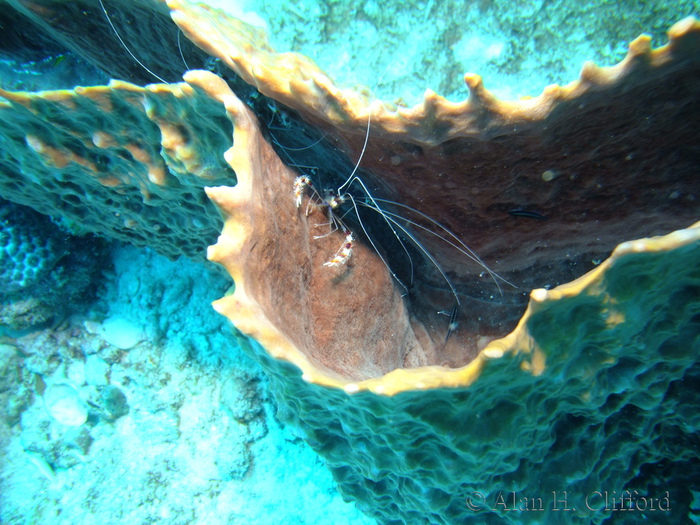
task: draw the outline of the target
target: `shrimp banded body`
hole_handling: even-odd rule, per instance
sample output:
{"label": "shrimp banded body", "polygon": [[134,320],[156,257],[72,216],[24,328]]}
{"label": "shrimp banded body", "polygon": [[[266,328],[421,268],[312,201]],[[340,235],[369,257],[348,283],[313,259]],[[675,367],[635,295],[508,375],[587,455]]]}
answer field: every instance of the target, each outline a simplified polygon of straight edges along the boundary
{"label": "shrimp banded body", "polygon": [[[308,192],[316,200],[310,200],[307,206],[306,213],[307,217],[313,207],[319,209],[326,208],[328,211],[328,225],[333,227],[330,233],[340,228],[345,236],[345,240],[334,256],[325,263],[324,266],[335,266],[344,265],[350,258],[353,252],[354,236],[341,219],[334,214],[334,210],[338,208],[344,201],[343,196],[335,196],[326,199],[322,199],[316,190],[311,180],[308,176],[298,176],[294,182],[294,191],[295,203],[297,208],[301,207],[303,195]],[[325,237],[327,235],[316,235],[315,238]]]}
{"label": "shrimp banded body", "polygon": [[[327,218],[326,223],[310,225],[315,229],[328,228],[325,233],[314,232],[313,237],[318,239],[338,230],[346,237],[335,254],[329,253],[324,267],[339,267],[349,264],[353,255],[353,247],[356,242],[365,242],[371,246],[406,296],[414,295],[414,284],[417,272],[423,272],[427,268],[438,276],[449,300],[436,314],[444,316],[446,336],[443,345],[458,327],[463,295],[443,267],[440,260],[424,245],[424,238],[439,242],[477,268],[482,275],[488,275],[501,294],[501,284],[511,284],[494,272],[455,234],[427,214],[405,204],[378,196],[365,180],[365,175],[358,174],[370,135],[371,120],[369,116],[363,145],[359,158],[347,177],[333,189],[319,189],[314,183],[310,174],[299,175],[294,182],[292,193],[296,207],[307,216],[314,210],[323,211]],[[282,155],[292,158],[291,152],[285,151],[279,138],[276,134],[272,140],[280,147]]]}
{"label": "shrimp banded body", "polygon": [[[309,214],[314,208],[324,213],[327,221],[309,225],[312,237],[319,239],[339,230],[341,234],[337,246],[329,252],[323,264],[325,271],[346,272],[360,252],[357,248],[359,242],[371,247],[411,304],[422,303],[426,288],[435,297],[426,302],[426,308],[448,334],[457,329],[463,312],[464,299],[471,296],[474,288],[496,288],[498,293],[485,293],[492,298],[501,293],[501,283],[510,284],[490,269],[464,241],[415,202],[407,204],[393,198],[379,177],[364,171],[363,160],[369,143],[375,99],[368,96],[366,128],[362,132],[361,152],[354,163],[341,153],[350,149],[347,134],[322,130],[308,123],[296,111],[262,95],[248,86],[236,94],[254,110],[267,137],[282,160],[299,174],[290,189],[292,198],[300,213]],[[139,60],[141,50],[129,48],[130,41],[127,35],[119,36],[124,24],[111,20],[112,4],[100,0],[100,7],[110,27],[106,31],[115,35],[129,54],[128,60],[138,63],[139,68],[158,81],[165,82],[169,76],[154,70],[161,65]],[[173,46],[180,49],[184,68],[197,67],[210,68],[206,59],[175,32]],[[467,272],[454,272],[454,259],[471,269]],[[465,292],[465,274],[475,285]],[[381,156],[374,148],[372,164]],[[480,276],[488,277],[494,283],[489,286]],[[448,252],[451,267],[444,265]],[[228,78],[226,72],[217,70],[224,78]]]}

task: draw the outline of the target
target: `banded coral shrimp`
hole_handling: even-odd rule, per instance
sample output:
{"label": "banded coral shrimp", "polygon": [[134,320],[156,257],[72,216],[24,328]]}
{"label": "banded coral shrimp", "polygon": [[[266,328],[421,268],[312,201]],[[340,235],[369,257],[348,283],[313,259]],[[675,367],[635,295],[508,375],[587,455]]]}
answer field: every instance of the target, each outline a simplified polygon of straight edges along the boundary
{"label": "banded coral shrimp", "polygon": [[[235,93],[253,109],[280,157],[291,167],[298,169],[299,177],[289,189],[291,202],[297,203],[301,213],[319,209],[327,219],[310,225],[312,238],[319,239],[338,229],[342,232],[342,243],[329,253],[324,265],[327,271],[339,274],[352,265],[354,247],[361,242],[371,247],[411,303],[421,302],[427,286],[420,289],[415,285],[419,281],[429,284],[432,293],[440,297],[423,310],[433,309],[431,325],[447,325],[446,338],[456,329],[464,297],[468,295],[461,284],[453,282],[453,274],[426,244],[426,238],[439,242],[475,268],[474,275],[487,275],[501,294],[501,283],[509,283],[494,272],[456,235],[439,221],[414,206],[400,202],[382,185],[381,178],[368,173],[362,163],[371,139],[373,95],[367,95],[368,111],[363,143],[358,160],[352,163],[346,156],[347,147],[341,134],[318,131],[317,127],[307,123],[292,110],[255,92],[245,97]],[[448,320],[434,321],[436,311],[447,316]],[[301,207],[306,198],[306,208]]]}
{"label": "banded coral shrimp", "polygon": [[[370,139],[372,114],[368,114],[367,125],[361,150],[356,162],[343,172],[350,173],[344,179],[335,178],[336,184],[330,188],[322,183],[334,180],[333,175],[321,169],[320,164],[300,157],[300,153],[309,154],[306,147],[283,147],[279,132],[285,130],[284,126],[275,126],[272,142],[277,145],[280,156],[285,157],[289,165],[299,168],[302,173],[296,178],[291,192],[296,206],[307,217],[311,210],[321,210],[328,219],[315,224],[315,228],[330,228],[311,233],[316,240],[338,230],[342,232],[343,241],[335,253],[330,253],[324,266],[337,268],[351,264],[354,244],[361,241],[370,245],[406,296],[414,296],[418,293],[414,288],[414,273],[427,271],[425,265],[418,264],[418,260],[425,260],[439,278],[451,297],[452,308],[444,301],[445,308],[436,312],[448,318],[446,336],[443,345],[457,328],[464,294],[453,282],[441,263],[424,244],[422,237],[429,237],[440,242],[489,277],[502,296],[502,285],[514,286],[488,267],[463,240],[428,214],[406,204],[378,196],[383,194],[379,185],[370,186],[370,178],[360,167]],[[328,137],[314,137],[308,148],[314,148]],[[283,109],[275,108],[275,113],[286,114]]]}

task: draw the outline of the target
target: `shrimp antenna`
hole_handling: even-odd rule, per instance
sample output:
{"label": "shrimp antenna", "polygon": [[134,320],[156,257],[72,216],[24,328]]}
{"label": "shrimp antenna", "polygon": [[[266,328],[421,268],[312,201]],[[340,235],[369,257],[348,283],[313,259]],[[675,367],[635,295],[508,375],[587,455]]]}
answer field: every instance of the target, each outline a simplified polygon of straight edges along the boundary
{"label": "shrimp antenna", "polygon": [[[406,292],[409,293],[409,288],[402,282],[391,268],[388,263],[384,258],[369,234],[366,229],[358,211],[357,202],[352,195],[348,194],[353,206],[359,223],[366,237],[385,266],[393,277]],[[411,273],[413,272],[412,261],[411,259]],[[393,230],[398,239],[398,234]],[[405,251],[406,249],[402,242]],[[390,219],[384,218],[388,221]]]}
{"label": "shrimp antenna", "polygon": [[191,69],[187,63],[181,46],[181,35],[182,31],[181,31],[178,26],[177,41],[178,49],[183,63],[188,71]]}
{"label": "shrimp antenna", "polygon": [[[321,142],[326,136],[325,134],[317,140],[309,145],[297,148],[285,146],[281,144],[275,136],[271,133],[269,133],[274,143],[278,146],[285,151],[299,152],[307,150],[312,148]],[[268,129],[276,129],[283,130],[283,128],[273,128],[268,125]]]}
{"label": "shrimp antenna", "polygon": [[[377,202],[362,180],[358,177],[353,177],[351,184],[354,182],[360,185],[366,196],[366,198],[375,206],[366,206],[371,208],[381,216],[387,224],[393,234],[402,246],[404,250],[408,255],[411,267],[411,284],[413,284],[413,272],[414,272],[412,259],[399,235],[394,228],[390,219],[379,206]],[[363,226],[363,230],[367,236],[375,250],[378,252],[373,242]],[[352,201],[357,214],[357,207],[355,204],[355,200],[351,194],[346,194]],[[362,225],[360,218],[358,214],[358,219]],[[385,263],[391,272],[391,270],[385,262]]]}
{"label": "shrimp antenna", "polygon": [[[273,143],[279,147],[281,151],[288,160],[286,163],[287,166],[296,168],[303,173],[306,170],[313,171],[318,169],[318,166],[315,166],[297,163],[294,158],[290,154],[290,152],[302,151],[312,147],[321,142],[325,137],[325,135],[309,146],[307,146],[300,148],[292,148],[282,145],[274,135],[270,132],[268,126],[268,132]],[[323,201],[322,197],[318,195],[319,200]]]}
{"label": "shrimp antenna", "polygon": [[504,295],[498,281],[500,281],[514,288],[518,287],[489,268],[478,255],[451,231],[431,217],[424,213],[410,206],[397,202],[379,198],[375,198],[375,202],[381,202],[403,208],[420,216],[438,228],[455,241],[457,245],[445,237],[418,223],[400,215],[386,210],[380,210],[384,213],[421,229],[439,238],[482,267],[490,276],[498,288],[501,295]]}
{"label": "shrimp antenna", "polygon": [[[360,204],[377,212],[403,232],[415,245],[429,259],[442,276],[452,292],[458,306],[461,305],[457,292],[452,283],[441,266],[435,258],[409,230],[398,222],[399,221],[391,216],[396,216],[398,215],[383,210],[379,210],[368,204],[360,202]],[[398,216],[402,220],[407,220],[402,217]]]}
{"label": "shrimp antenna", "polygon": [[[403,240],[389,225],[392,232],[400,244],[408,259],[410,267],[410,274],[409,287],[412,287],[414,282],[414,267],[413,260]],[[350,212],[353,209],[357,216],[358,212],[353,195],[348,194],[347,196],[353,203],[353,208],[352,208],[347,210],[340,218],[342,221]],[[379,254],[375,245],[362,223],[361,219],[358,215],[358,220],[366,236],[378,254]],[[382,260],[389,271],[394,275],[394,273],[390,267],[380,254],[380,260]],[[361,201],[358,204],[368,207],[376,212],[377,210]],[[405,290],[406,288],[401,281],[397,277],[397,280]]]}
{"label": "shrimp antenna", "polygon": [[379,78],[372,91],[372,95],[368,107],[368,114],[366,131],[363,146],[359,157],[354,168],[344,183],[338,188],[337,193],[341,194],[346,187],[350,185],[355,174],[359,168],[361,162],[366,150],[368,142],[370,131],[372,108],[372,103],[374,102],[375,98],[374,94],[383,79],[389,68],[393,63],[392,61],[386,68]]}
{"label": "shrimp antenna", "polygon": [[[428,250],[406,227],[401,225],[398,220],[391,217],[390,215],[396,215],[394,214],[386,214],[386,218],[390,221],[410,239],[425,255],[435,267],[450,288],[458,306],[462,304],[460,301],[454,286],[445,272],[435,258],[435,256],[431,253]],[[365,204],[369,208],[375,209],[371,206]],[[384,215],[386,211],[381,214]],[[401,220],[404,220],[402,216]]]}
{"label": "shrimp antenna", "polygon": [[[499,290],[500,295],[504,295],[502,289],[498,281],[498,279],[515,288],[517,287],[493,271],[479,258],[458,238],[448,230],[435,221],[427,217],[425,217],[457,240],[460,245],[455,244],[447,238],[421,224],[395,213],[385,210],[381,210],[381,214],[386,214],[392,222],[401,221],[423,230],[438,238],[447,244],[451,246],[483,268],[489,275]],[[416,241],[413,235],[408,234],[405,228],[399,226],[413,241],[432,261],[433,258],[422,245]],[[360,203],[363,205],[378,212],[373,206],[365,203]]]}
{"label": "shrimp antenna", "polygon": [[143,64],[129,48],[124,41],[118,32],[109,15],[106,9],[102,0],[98,0],[108,22],[119,40],[124,48],[139,65],[150,74],[161,82],[166,84],[170,84],[168,82],[149,69],[146,65]]}
{"label": "shrimp antenna", "polygon": [[367,147],[369,137],[371,120],[371,101],[370,103],[370,107],[368,112],[367,127],[363,146],[360,155],[354,168],[347,179],[337,190],[338,194],[342,193],[345,188],[351,184],[352,180],[355,176],[355,174],[359,168],[361,162]]}

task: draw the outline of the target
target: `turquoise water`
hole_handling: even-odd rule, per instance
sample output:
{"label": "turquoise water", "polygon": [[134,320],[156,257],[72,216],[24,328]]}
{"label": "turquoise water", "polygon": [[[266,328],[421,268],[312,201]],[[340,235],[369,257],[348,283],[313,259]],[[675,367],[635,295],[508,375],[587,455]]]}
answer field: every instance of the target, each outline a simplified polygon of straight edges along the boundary
{"label": "turquoise water", "polygon": [[374,86],[382,77],[375,96],[390,100],[401,97],[409,106],[419,101],[427,88],[451,100],[462,100],[468,95],[461,76],[467,72],[481,74],[487,88],[503,99],[538,95],[546,85],[553,83],[565,84],[575,79],[585,61],[592,60],[601,65],[611,65],[624,58],[629,41],[643,33],[652,35],[655,47],[666,42],[666,32],[673,23],[698,11],[697,2],[671,2],[659,0],[640,2],[611,2],[603,0],[576,2],[570,0],[505,2],[489,0],[463,1],[416,0],[402,1],[325,2],[321,1],[279,2],[272,0],[233,2],[218,0],[209,4],[223,7],[250,22],[266,28],[277,51],[296,51],[309,57],[340,84]]}
{"label": "turquoise water", "polygon": [[[185,260],[171,261],[149,250],[113,242],[89,248],[108,261],[100,271],[90,274],[96,286],[58,317],[11,324],[16,307],[4,311],[0,346],[0,397],[3,403],[0,426],[0,522],[12,524],[48,523],[357,524],[374,522],[341,497],[324,463],[293,430],[275,419],[276,408],[262,371],[235,343],[224,320],[208,304],[226,292],[230,280],[210,265]],[[510,2],[508,10],[499,2],[407,2],[391,4],[370,0],[364,3],[320,2],[243,2],[224,6],[231,12],[267,29],[275,48],[307,54],[341,84],[376,86],[376,97],[416,102],[428,87],[456,101],[467,95],[461,79],[465,72],[481,73],[490,89],[505,99],[538,94],[546,84],[573,81],[585,59],[612,65],[624,56],[628,42],[644,30],[652,33],[657,46],[664,42],[663,33],[671,23],[693,13],[694,3]],[[107,82],[107,76],[71,53],[35,53],[31,61],[4,53],[0,62],[0,77],[7,88],[34,90]],[[163,50],[165,62],[180,60],[175,49]],[[73,233],[80,225],[67,225]]]}

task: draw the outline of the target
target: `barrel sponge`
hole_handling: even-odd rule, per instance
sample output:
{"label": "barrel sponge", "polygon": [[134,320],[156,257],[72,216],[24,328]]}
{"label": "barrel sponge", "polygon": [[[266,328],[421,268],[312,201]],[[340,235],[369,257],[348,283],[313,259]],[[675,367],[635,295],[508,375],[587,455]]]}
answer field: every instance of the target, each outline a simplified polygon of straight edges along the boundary
{"label": "barrel sponge", "polygon": [[[460,296],[459,327],[444,343],[446,334],[427,329],[428,346],[421,328],[401,342],[402,352],[382,347],[361,360],[342,348],[350,346],[356,314],[341,315],[342,303],[352,302],[356,312],[364,310],[360,300],[353,304],[350,280],[342,281],[342,287],[318,289],[334,308],[332,324],[314,323],[326,329],[316,357],[349,378],[365,378],[400,367],[431,363],[460,368],[472,361],[487,342],[514,329],[527,304],[527,290],[572,281],[592,269],[623,240],[662,235],[698,221],[696,196],[700,193],[697,164],[700,74],[700,24],[690,17],[671,26],[666,45],[652,49],[650,37],[642,35],[630,42],[627,55],[620,63],[605,67],[585,63],[579,78],[566,85],[548,85],[539,96],[502,101],[491,93],[477,74],[464,75],[470,97],[454,102],[427,90],[422,101],[411,108],[375,99],[367,90],[340,87],[304,55],[274,52],[261,30],[230,20],[216,10],[178,0],[167,1],[183,33],[265,94],[296,110],[325,138],[312,148],[299,145],[305,155],[294,159],[292,148],[277,147],[283,159],[293,158],[292,164],[317,166],[316,186],[341,188],[353,166],[340,170],[334,160],[341,148],[355,161],[362,153],[361,178],[376,196],[399,204],[382,204],[388,211],[405,217],[409,208],[420,210],[457,235],[495,271],[518,287],[502,286],[499,291],[483,268],[461,256],[447,243],[418,227],[412,233],[442,266]],[[456,301],[433,266],[413,260],[417,270],[412,272],[400,246],[383,238],[386,260],[408,289],[409,311],[400,326],[415,320],[424,327],[446,327],[448,319],[437,312],[449,311]],[[294,214],[286,215],[284,198],[293,180],[260,197],[279,216],[294,222]],[[404,306],[389,292],[382,304],[373,296],[372,327],[389,310],[400,313]],[[277,251],[276,262],[286,261],[303,268],[298,252]],[[325,142],[332,144],[335,158],[323,151],[310,163],[305,157]],[[278,234],[305,244],[289,222]],[[343,188],[361,202],[366,197],[358,183]],[[343,244],[343,238],[324,245],[327,259]],[[294,302],[305,293],[296,288],[285,300]],[[305,228],[328,221],[318,216]],[[378,280],[377,273],[368,270],[364,278]],[[350,227],[356,234],[363,229],[356,223]],[[371,135],[364,144],[368,121]],[[235,212],[247,213],[243,204]]]}
{"label": "barrel sponge", "polygon": [[[378,254],[359,243],[346,267],[330,270],[323,265],[344,241],[340,231],[317,238],[313,233],[327,215],[313,206],[295,206],[292,190],[296,174],[284,165],[261,135],[256,119],[223,82],[215,82],[208,75],[188,75],[185,80],[198,85],[224,104],[234,125],[234,147],[225,155],[238,177],[238,186],[208,188],[207,192],[226,220],[218,243],[209,248],[208,257],[226,268],[237,284],[233,293],[215,302],[213,307],[259,343],[250,348],[270,376],[283,419],[293,422],[330,467],[342,493],[381,524],[518,523],[599,523],[611,516],[596,498],[602,492],[638,487],[641,495],[660,498],[666,486],[675,502],[667,518],[681,520],[689,505],[688,479],[700,459],[697,376],[700,345],[700,223],[673,233],[619,244],[610,257],[568,284],[532,291],[526,312],[510,335],[492,339],[462,366],[443,366],[435,348],[445,335],[413,313]],[[542,506],[537,512],[511,512],[510,494]],[[574,123],[579,105],[565,102],[551,112]],[[585,92],[584,79],[570,89],[591,104],[595,97]],[[567,513],[552,507],[552,495],[566,497]],[[687,42],[696,46],[697,24],[690,22]],[[489,118],[511,115],[496,103]],[[672,57],[659,53],[660,63],[673,63]],[[684,72],[692,85],[696,66]],[[598,84],[616,86],[603,78]],[[608,94],[600,87],[600,101]]]}
{"label": "barrel sponge", "polygon": [[[700,418],[697,414],[700,334],[700,225],[665,236],[623,243],[598,268],[573,282],[550,290],[534,289],[527,311],[515,332],[486,346],[470,365],[455,370],[437,366],[397,370],[356,384],[323,367],[322,356],[305,355],[297,349],[322,334],[309,333],[317,323],[331,323],[335,318],[293,319],[299,330],[284,330],[284,315],[277,311],[267,315],[264,295],[272,282],[281,283],[271,294],[301,311],[312,304],[296,281],[306,271],[305,287],[318,292],[330,281],[343,299],[330,306],[348,323],[365,291],[350,292],[335,276],[324,276],[318,243],[287,232],[290,249],[286,261],[296,268],[295,253],[311,254],[312,264],[302,264],[283,281],[275,279],[284,261],[276,259],[264,230],[256,229],[253,241],[245,236],[250,217],[237,221],[235,210],[248,200],[259,201],[261,190],[244,175],[256,155],[268,171],[276,168],[270,148],[254,140],[253,119],[230,98],[226,103],[237,119],[235,143],[243,149],[228,153],[241,181],[237,187],[210,189],[209,194],[228,216],[221,239],[208,255],[228,268],[236,282],[235,293],[214,303],[215,308],[262,344],[251,348],[271,378],[283,418],[301,428],[308,443],[326,459],[343,494],[381,523],[599,523],[609,516],[593,498],[589,510],[584,499],[605,487],[645,486],[645,467],[678,464],[681,471],[691,469],[688,451],[698,450]],[[379,271],[382,262],[365,263],[371,254],[360,252],[351,283],[369,288],[380,296],[388,289],[381,279],[362,278]],[[542,513],[510,512],[499,503],[499,497],[511,492],[545,501]],[[367,342],[358,336],[346,343],[347,360],[359,360],[365,345],[372,345],[370,329]],[[687,495],[677,479],[664,479],[680,513]],[[553,512],[549,503],[552,493],[567,492],[571,512]],[[280,225],[266,224],[272,232],[282,224],[302,224],[305,216],[280,217]],[[273,279],[259,283],[245,266],[245,261]],[[388,310],[382,316],[398,326],[402,315]],[[292,197],[288,194],[276,199],[269,194],[272,207]]]}
{"label": "barrel sponge", "polygon": [[[0,190],[40,208],[39,200],[56,192],[67,211],[49,197],[56,211],[99,226],[106,234],[149,246],[168,254],[195,254],[223,216],[223,230],[207,257],[225,268],[236,282],[234,291],[213,305],[244,334],[257,340],[250,350],[270,374],[282,416],[298,424],[307,441],[331,466],[342,493],[381,523],[501,523],[505,522],[598,523],[610,515],[585,506],[586,495],[629,487],[657,488],[660,478],[673,493],[675,513],[687,507],[687,480],[697,462],[698,254],[697,194],[699,24],[689,18],[671,28],[669,44],[654,50],[645,36],[633,41],[624,61],[608,69],[586,64],[579,79],[566,86],[549,86],[538,98],[502,102],[487,91],[477,74],[464,76],[471,96],[454,104],[428,90],[422,103],[410,108],[374,101],[366,92],[340,89],[307,58],[274,53],[263,38],[209,9],[169,0],[174,19],[191,39],[265,94],[297,110],[337,151],[359,152],[371,115],[373,131],[362,162],[364,181],[396,200],[422,210],[450,228],[522,288],[504,291],[504,304],[513,299],[518,316],[495,316],[488,292],[464,309],[457,331],[445,339],[447,287],[416,258],[421,279],[406,298],[378,253],[358,238],[348,264],[330,268],[324,265],[347,239],[342,231],[318,234],[329,215],[306,194],[298,208],[293,190],[297,173],[286,167],[262,133],[257,119],[222,78],[205,71],[187,72],[184,83],[143,88],[124,83],[33,95],[2,92],[1,117],[9,154],[3,151]],[[486,285],[478,272],[419,231],[420,240],[438,257],[464,297]],[[570,494],[571,512],[510,512],[498,504],[499,490],[542,499],[565,489]],[[507,213],[526,203],[548,221],[521,221]]]}
{"label": "barrel sponge", "polygon": [[[226,155],[240,182],[235,188],[210,188],[207,193],[227,218],[220,237],[207,256],[225,267],[236,282],[236,292],[214,305],[243,332],[258,340],[274,358],[283,359],[299,367],[305,380],[353,392],[367,389],[386,396],[407,390],[464,386],[478,379],[484,346],[511,331],[510,318],[525,290],[570,281],[595,268],[622,240],[664,234],[697,221],[697,135],[700,23],[689,17],[670,28],[668,44],[654,50],[644,35],[631,42],[626,58],[611,68],[585,64],[579,79],[565,86],[548,86],[538,98],[502,102],[486,90],[477,75],[466,75],[471,97],[455,104],[433,93],[412,108],[397,108],[338,87],[306,58],[273,52],[258,31],[242,31],[240,22],[227,29],[216,11],[173,0],[174,18],[187,35],[265,93],[282,99],[334,136],[337,144],[364,142],[369,116],[373,127],[361,165],[377,168],[362,173],[366,186],[383,189],[391,199],[423,211],[467,240],[486,261],[493,261],[520,289],[504,288],[502,302],[478,289],[489,285],[478,271],[419,229],[414,234],[441,261],[463,300],[458,330],[445,337],[447,320],[438,314],[454,301],[444,281],[432,279],[426,264],[417,264],[410,293],[402,294],[383,259],[363,242],[355,242],[349,264],[333,270],[324,265],[346,240],[342,231],[319,235],[318,225],[329,221],[317,205],[294,206],[293,190],[297,174],[286,168],[262,136],[255,118],[224,84],[188,75],[185,79],[224,104],[234,125],[234,146]],[[552,211],[547,221],[503,220],[519,201]],[[352,187],[356,200],[363,200],[363,193]]]}
{"label": "barrel sponge", "polygon": [[[260,342],[250,349],[270,375],[283,418],[298,425],[308,442],[328,463],[343,494],[381,523],[599,523],[608,517],[593,498],[606,487],[644,486],[666,464],[687,472],[699,447],[697,432],[700,422],[695,408],[700,400],[696,384],[700,346],[700,224],[663,236],[622,243],[604,263],[575,281],[550,290],[534,289],[525,315],[511,335],[492,341],[466,366],[455,368],[434,365],[411,368],[396,366],[399,357],[421,342],[423,328],[410,318],[384,265],[372,251],[359,247],[348,272],[330,272],[322,264],[342,237],[340,232],[316,240],[307,231],[325,215],[311,211],[308,217],[294,206],[291,189],[295,177],[260,136],[254,116],[225,85],[208,74],[188,74],[187,80],[205,88],[225,105],[234,124],[234,146],[226,155],[238,176],[239,185],[206,190],[227,219],[217,244],[209,248],[209,258],[227,268],[236,283],[235,291],[213,305],[241,331]],[[511,512],[498,501],[512,491],[530,498],[543,498],[544,511],[535,513]],[[687,496],[680,477],[664,479],[681,513]],[[571,512],[554,512],[546,499],[567,490]],[[394,366],[390,372],[381,373],[382,366]],[[392,334],[385,340],[377,340],[378,334]]]}
{"label": "barrel sponge", "polygon": [[62,232],[50,222],[49,218],[0,198],[0,294],[9,294],[30,287],[50,272],[56,263],[66,252],[67,245],[64,241]]}

